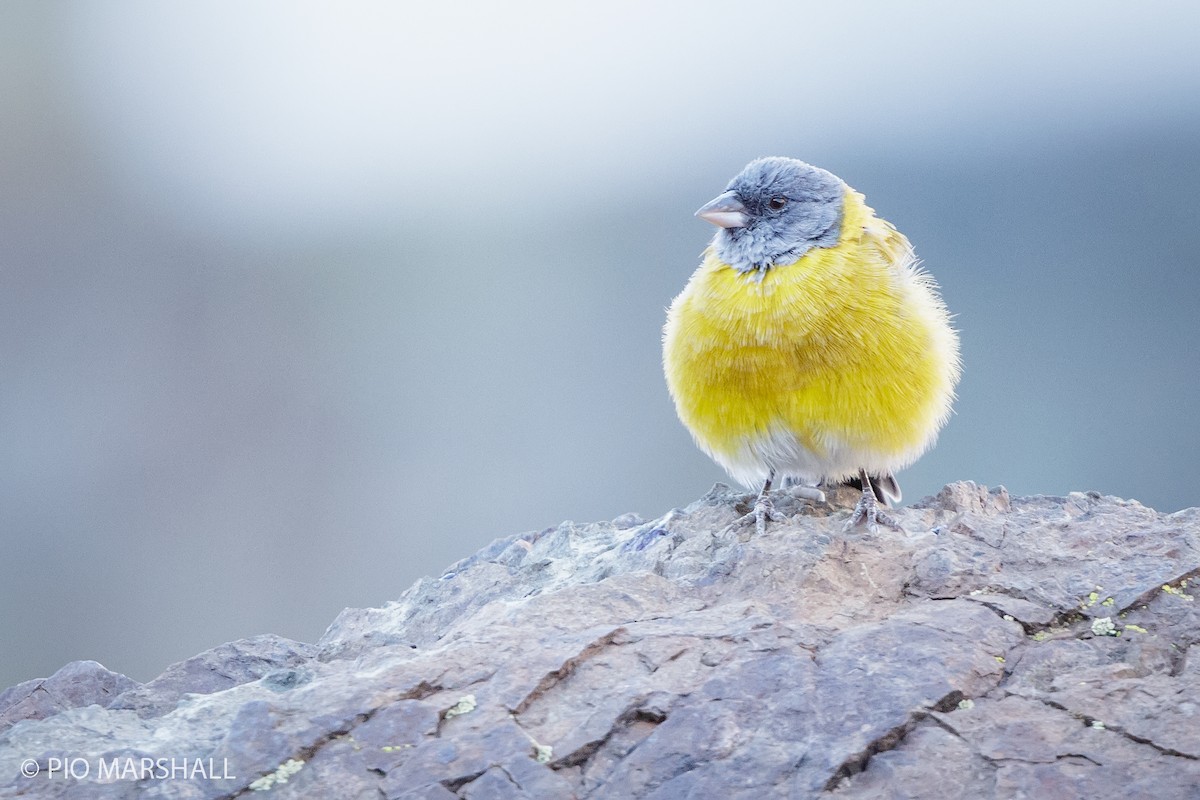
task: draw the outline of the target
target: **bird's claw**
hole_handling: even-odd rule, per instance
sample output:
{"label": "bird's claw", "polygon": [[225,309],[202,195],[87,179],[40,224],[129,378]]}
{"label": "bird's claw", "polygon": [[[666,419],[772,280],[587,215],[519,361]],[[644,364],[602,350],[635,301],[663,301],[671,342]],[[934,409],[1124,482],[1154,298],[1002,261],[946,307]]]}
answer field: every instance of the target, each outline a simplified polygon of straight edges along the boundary
{"label": "bird's claw", "polygon": [[765,535],[768,523],[773,522],[785,522],[788,518],[776,510],[770,497],[765,495],[761,495],[756,499],[753,509],[748,513],[735,520],[726,530],[732,530],[753,522],[756,535],[761,536]]}
{"label": "bird's claw", "polygon": [[865,522],[867,529],[872,533],[878,532],[879,525],[883,525],[892,529],[903,532],[903,528],[895,518],[880,509],[873,492],[869,488],[863,492],[842,532],[849,532],[859,525]]}

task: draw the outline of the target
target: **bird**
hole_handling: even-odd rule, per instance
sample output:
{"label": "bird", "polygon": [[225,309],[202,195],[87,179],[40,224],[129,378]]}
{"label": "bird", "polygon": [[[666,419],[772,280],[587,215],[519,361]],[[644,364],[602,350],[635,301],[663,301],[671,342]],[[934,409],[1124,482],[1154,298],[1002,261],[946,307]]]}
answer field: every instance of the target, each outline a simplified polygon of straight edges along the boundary
{"label": "bird", "polygon": [[901,527],[886,511],[903,497],[894,473],[913,463],[932,446],[951,413],[961,369],[958,334],[934,278],[922,268],[908,239],[867,205],[865,197],[830,172],[792,157],[765,157],[750,162],[719,194],[694,214],[718,228],[682,292],[670,304],[663,333],[663,369],[676,412],[698,446],[740,484],[758,492],[752,511],[744,517],[762,535],[770,522],[784,519],[773,507],[772,486],[794,483],[794,494],[824,503],[819,486],[854,485],[862,492],[844,527]]}

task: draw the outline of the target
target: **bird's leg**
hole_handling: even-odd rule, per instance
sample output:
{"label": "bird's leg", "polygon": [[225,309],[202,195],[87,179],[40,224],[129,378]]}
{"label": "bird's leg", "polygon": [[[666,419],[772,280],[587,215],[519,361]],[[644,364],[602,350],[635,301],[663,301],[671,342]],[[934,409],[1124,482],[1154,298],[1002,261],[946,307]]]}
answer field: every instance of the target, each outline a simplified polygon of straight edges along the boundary
{"label": "bird's leg", "polygon": [[785,519],[782,515],[776,512],[769,494],[775,474],[773,469],[769,474],[755,503],[753,511],[756,534],[760,536],[765,535],[768,522],[773,521],[781,522]]}
{"label": "bird's leg", "polygon": [[784,522],[786,518],[775,510],[769,493],[776,473],[772,470],[767,477],[754,505],[753,511],[746,518],[753,517],[756,534],[760,536],[765,535],[768,522]]}
{"label": "bird's leg", "polygon": [[879,523],[899,531],[904,530],[895,519],[880,509],[870,479],[865,470],[860,470],[859,474],[862,486],[862,494],[850,518],[846,524],[844,530],[849,531],[861,523],[865,522],[869,530],[876,532]]}
{"label": "bird's leg", "polygon": [[737,519],[730,525],[731,529],[753,521],[756,535],[765,535],[768,522],[781,522],[786,521],[786,517],[775,510],[770,492],[775,475],[771,470],[754,504],[752,511]]}

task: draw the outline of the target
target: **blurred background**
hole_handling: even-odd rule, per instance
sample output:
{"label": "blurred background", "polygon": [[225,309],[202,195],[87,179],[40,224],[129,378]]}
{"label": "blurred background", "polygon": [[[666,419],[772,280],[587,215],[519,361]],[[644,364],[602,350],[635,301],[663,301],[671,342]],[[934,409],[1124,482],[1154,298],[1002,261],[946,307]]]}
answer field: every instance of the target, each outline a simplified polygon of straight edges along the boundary
{"label": "blurred background", "polygon": [[837,173],[910,237],[958,318],[966,367],[956,411],[937,448],[899,477],[910,502],[962,478],[1026,494],[1097,490],[1170,511],[1196,504],[1200,349],[1200,5],[1097,2],[919,3],[295,3],[30,2],[0,6],[0,687],[88,657],[144,682],[172,662],[232,639],[268,631],[312,642],[343,607],[379,605],[501,535],[636,511],[651,519],[697,498],[724,474],[695,448],[674,415],[659,369],[663,311],[693,270],[713,228],[691,216],[754,156],[795,155]]}

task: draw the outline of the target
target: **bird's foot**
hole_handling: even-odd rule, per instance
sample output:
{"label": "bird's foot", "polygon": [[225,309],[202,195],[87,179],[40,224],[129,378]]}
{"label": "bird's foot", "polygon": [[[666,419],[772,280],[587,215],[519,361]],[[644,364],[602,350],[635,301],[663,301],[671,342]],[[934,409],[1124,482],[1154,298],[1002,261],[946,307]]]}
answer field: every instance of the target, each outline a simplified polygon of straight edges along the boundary
{"label": "bird's foot", "polygon": [[761,536],[766,534],[767,525],[771,522],[783,522],[787,520],[786,516],[776,510],[770,496],[765,494],[759,494],[751,511],[735,520],[726,530],[733,530],[753,522],[756,535]]}
{"label": "bird's foot", "polygon": [[882,525],[903,532],[903,528],[895,519],[880,508],[875,496],[869,485],[863,492],[843,530],[849,532],[859,525],[865,523],[869,531],[873,533],[878,532],[878,526]]}

